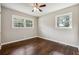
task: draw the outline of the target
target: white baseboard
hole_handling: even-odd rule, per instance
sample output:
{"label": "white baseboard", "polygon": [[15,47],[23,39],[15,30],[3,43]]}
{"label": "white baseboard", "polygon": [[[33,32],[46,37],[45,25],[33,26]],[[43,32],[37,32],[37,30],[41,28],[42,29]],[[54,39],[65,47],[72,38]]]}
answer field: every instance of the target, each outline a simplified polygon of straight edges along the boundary
{"label": "white baseboard", "polygon": [[36,36],[33,37],[25,38],[17,40],[4,43],[0,44],[3,45],[4,45],[12,43],[21,41],[33,38],[38,37]]}
{"label": "white baseboard", "polygon": [[41,38],[52,41],[62,44],[68,45],[74,47],[78,48],[79,50],[79,46],[75,45],[73,45],[63,42],[55,40],[54,40],[47,38],[38,36],[40,37],[38,38]]}
{"label": "white baseboard", "polygon": [[[69,45],[70,46],[77,47],[79,50],[79,46],[73,45],[63,42],[55,40],[52,40],[48,38],[37,36],[33,36],[35,37],[24,38],[19,40],[8,42],[0,44],[3,45],[4,45],[16,42],[25,40],[37,37],[41,38],[52,41],[62,44]],[[0,50],[1,48],[1,47],[0,45]]]}

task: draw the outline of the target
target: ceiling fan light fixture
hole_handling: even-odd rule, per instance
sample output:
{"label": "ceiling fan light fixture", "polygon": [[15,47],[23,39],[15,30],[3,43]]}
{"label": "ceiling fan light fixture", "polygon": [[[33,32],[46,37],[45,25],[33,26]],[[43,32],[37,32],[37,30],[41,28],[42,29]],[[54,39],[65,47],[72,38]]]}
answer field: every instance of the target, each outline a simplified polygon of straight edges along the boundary
{"label": "ceiling fan light fixture", "polygon": [[33,8],[32,12],[42,12],[41,8],[46,6],[46,4],[35,3],[33,4]]}
{"label": "ceiling fan light fixture", "polygon": [[39,11],[39,9],[35,7],[33,8],[34,12]]}

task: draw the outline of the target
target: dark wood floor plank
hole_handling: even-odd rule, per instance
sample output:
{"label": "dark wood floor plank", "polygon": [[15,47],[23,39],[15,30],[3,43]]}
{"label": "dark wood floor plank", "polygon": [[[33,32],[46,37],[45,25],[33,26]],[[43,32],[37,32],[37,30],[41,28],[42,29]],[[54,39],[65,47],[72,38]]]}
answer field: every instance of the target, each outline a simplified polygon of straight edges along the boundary
{"label": "dark wood floor plank", "polygon": [[22,41],[9,44],[5,45],[2,46],[1,54],[4,55],[60,55],[58,54],[63,55],[78,55],[79,53],[77,48],[70,46],[61,44],[47,40],[41,38],[35,37],[37,38],[34,38],[27,40]]}

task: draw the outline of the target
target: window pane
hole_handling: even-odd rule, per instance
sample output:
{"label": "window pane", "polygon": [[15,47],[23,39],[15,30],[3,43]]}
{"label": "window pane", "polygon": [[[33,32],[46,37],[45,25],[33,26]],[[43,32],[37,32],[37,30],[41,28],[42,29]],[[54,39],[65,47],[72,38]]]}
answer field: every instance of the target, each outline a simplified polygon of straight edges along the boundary
{"label": "window pane", "polygon": [[20,19],[14,18],[14,27],[24,27],[24,19]]}
{"label": "window pane", "polygon": [[26,27],[32,27],[32,21],[30,20],[26,20]]}
{"label": "window pane", "polygon": [[69,23],[69,16],[67,15],[59,17],[58,16],[57,25],[57,26],[62,27],[69,27],[70,26]]}

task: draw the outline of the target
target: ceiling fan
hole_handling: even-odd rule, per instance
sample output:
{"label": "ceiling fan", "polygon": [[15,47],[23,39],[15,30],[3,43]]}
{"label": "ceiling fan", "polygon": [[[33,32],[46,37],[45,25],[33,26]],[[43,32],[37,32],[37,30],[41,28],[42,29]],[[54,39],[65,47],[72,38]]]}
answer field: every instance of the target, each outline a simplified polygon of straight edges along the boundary
{"label": "ceiling fan", "polygon": [[33,3],[33,8],[32,12],[38,11],[42,12],[41,8],[44,7],[46,7],[46,4],[40,3]]}

